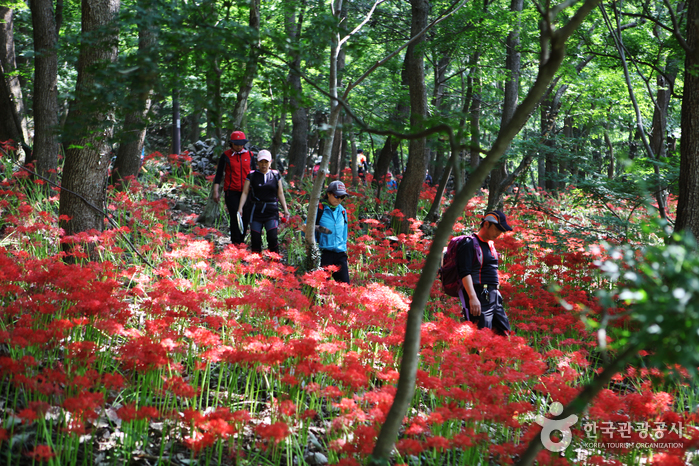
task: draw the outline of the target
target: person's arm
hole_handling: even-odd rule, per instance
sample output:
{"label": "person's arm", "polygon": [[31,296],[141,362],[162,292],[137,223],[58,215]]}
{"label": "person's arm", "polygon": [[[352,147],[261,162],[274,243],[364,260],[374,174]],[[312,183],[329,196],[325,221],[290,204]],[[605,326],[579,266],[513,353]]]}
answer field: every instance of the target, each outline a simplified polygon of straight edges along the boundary
{"label": "person's arm", "polygon": [[226,155],[222,154],[219,160],[217,167],[216,174],[214,179],[213,192],[213,198],[216,203],[220,203],[220,195],[219,186],[221,181],[223,177],[225,166],[225,159]]}
{"label": "person's arm", "polygon": [[250,180],[246,179],[243,187],[243,191],[242,191],[238,208],[238,213],[242,214],[244,205],[245,205],[248,195],[250,188]]}
{"label": "person's arm", "polygon": [[285,198],[284,193],[282,180],[278,178],[277,183],[278,181],[278,191],[277,196],[281,205],[282,205],[284,212],[284,216],[288,219],[290,215],[289,216],[289,212]]}
{"label": "person's arm", "polygon": [[467,275],[462,278],[462,284],[469,297],[469,313],[474,316],[479,316],[481,313],[481,305],[474,287],[473,282],[471,275]]}

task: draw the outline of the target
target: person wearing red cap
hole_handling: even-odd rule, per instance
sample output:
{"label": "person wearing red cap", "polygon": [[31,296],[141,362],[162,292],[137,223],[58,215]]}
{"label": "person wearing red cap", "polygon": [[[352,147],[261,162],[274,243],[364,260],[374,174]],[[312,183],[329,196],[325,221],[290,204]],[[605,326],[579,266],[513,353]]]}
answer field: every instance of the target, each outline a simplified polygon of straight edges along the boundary
{"label": "person wearing red cap", "polygon": [[508,335],[511,331],[509,320],[503,306],[503,298],[499,291],[498,255],[493,242],[505,232],[512,231],[512,227],[508,225],[506,215],[501,211],[495,210],[486,213],[476,234],[465,238],[459,245],[457,251],[457,266],[462,285],[459,291],[459,296],[461,300],[465,319],[477,324],[479,329],[488,328],[501,335]]}
{"label": "person wearing red cap", "polygon": [[230,137],[230,148],[221,155],[214,180],[213,195],[215,202],[220,202],[220,194],[219,187],[223,180],[224,199],[230,216],[231,243],[238,245],[244,244],[244,240],[247,229],[250,209],[249,205],[245,206],[241,231],[236,218],[241,196],[247,176],[252,170],[252,153],[244,147],[248,141],[242,131],[234,131]]}

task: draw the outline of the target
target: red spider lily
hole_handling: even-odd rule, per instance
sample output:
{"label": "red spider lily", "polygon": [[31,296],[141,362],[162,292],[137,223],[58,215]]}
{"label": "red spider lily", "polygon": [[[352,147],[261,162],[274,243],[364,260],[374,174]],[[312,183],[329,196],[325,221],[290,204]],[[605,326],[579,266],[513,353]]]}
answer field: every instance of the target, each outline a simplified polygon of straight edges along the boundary
{"label": "red spider lily", "polygon": [[153,342],[149,337],[142,336],[133,339],[127,342],[120,350],[120,359],[122,364],[127,370],[131,370],[145,372],[162,367],[170,363],[169,351],[165,344]]}
{"label": "red spider lily", "polygon": [[285,422],[279,421],[272,424],[260,424],[254,429],[256,434],[266,441],[270,441],[277,444],[286,438],[290,433],[289,426]]}
{"label": "red spider lily", "polygon": [[131,403],[123,406],[117,410],[117,414],[123,422],[130,422],[134,420],[149,420],[160,417],[159,411],[157,408],[150,406],[143,406],[139,408],[136,408],[135,404]]}
{"label": "red spider lily", "polygon": [[29,451],[26,455],[36,461],[43,462],[48,461],[56,456],[56,455],[53,451],[50,446],[46,445],[37,445],[33,450]]}
{"label": "red spider lily", "polygon": [[189,384],[180,377],[178,375],[166,380],[163,387],[165,391],[168,391],[179,397],[187,398],[191,399],[198,395],[200,391],[200,389]]}

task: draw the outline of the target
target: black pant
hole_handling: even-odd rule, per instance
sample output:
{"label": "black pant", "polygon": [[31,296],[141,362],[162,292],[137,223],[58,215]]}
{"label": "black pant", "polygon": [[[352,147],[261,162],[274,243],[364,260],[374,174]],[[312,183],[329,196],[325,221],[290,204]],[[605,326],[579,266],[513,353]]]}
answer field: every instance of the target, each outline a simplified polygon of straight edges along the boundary
{"label": "black pant", "polygon": [[251,237],[251,252],[262,252],[262,228],[266,229],[266,234],[269,251],[278,253],[278,220],[275,218],[274,218],[263,221],[252,220],[250,225]]}
{"label": "black pant", "polygon": [[243,211],[242,219],[243,227],[243,231],[239,230],[237,218],[237,213],[242,192],[234,191],[225,191],[225,201],[230,217],[230,222],[231,242],[237,245],[244,244],[244,239],[248,227],[250,212],[250,203],[246,202]]}
{"label": "black pant", "polygon": [[321,250],[321,267],[325,267],[331,265],[335,265],[339,267],[338,271],[333,273],[332,276],[335,281],[345,283],[350,283],[348,267],[348,260],[346,252],[336,252],[328,250]]}
{"label": "black pant", "polygon": [[[465,316],[468,315],[469,320],[478,326],[479,329],[486,328],[492,329],[496,333],[502,335],[508,335],[511,331],[509,320],[504,309],[502,296],[497,288],[493,285],[473,285],[481,304],[481,314],[478,316],[473,316],[466,310]],[[464,297],[468,297],[467,296],[464,290]]]}

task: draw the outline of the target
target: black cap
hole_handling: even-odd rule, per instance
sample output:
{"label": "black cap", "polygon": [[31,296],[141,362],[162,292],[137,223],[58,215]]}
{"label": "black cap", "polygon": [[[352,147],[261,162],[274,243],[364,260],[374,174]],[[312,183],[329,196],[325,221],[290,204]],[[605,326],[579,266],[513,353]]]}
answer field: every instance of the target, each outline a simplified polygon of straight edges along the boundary
{"label": "black cap", "polygon": [[507,220],[506,216],[502,211],[498,210],[494,210],[486,213],[484,220],[494,224],[498,227],[497,228],[504,232],[511,231],[514,229],[507,224]]}

